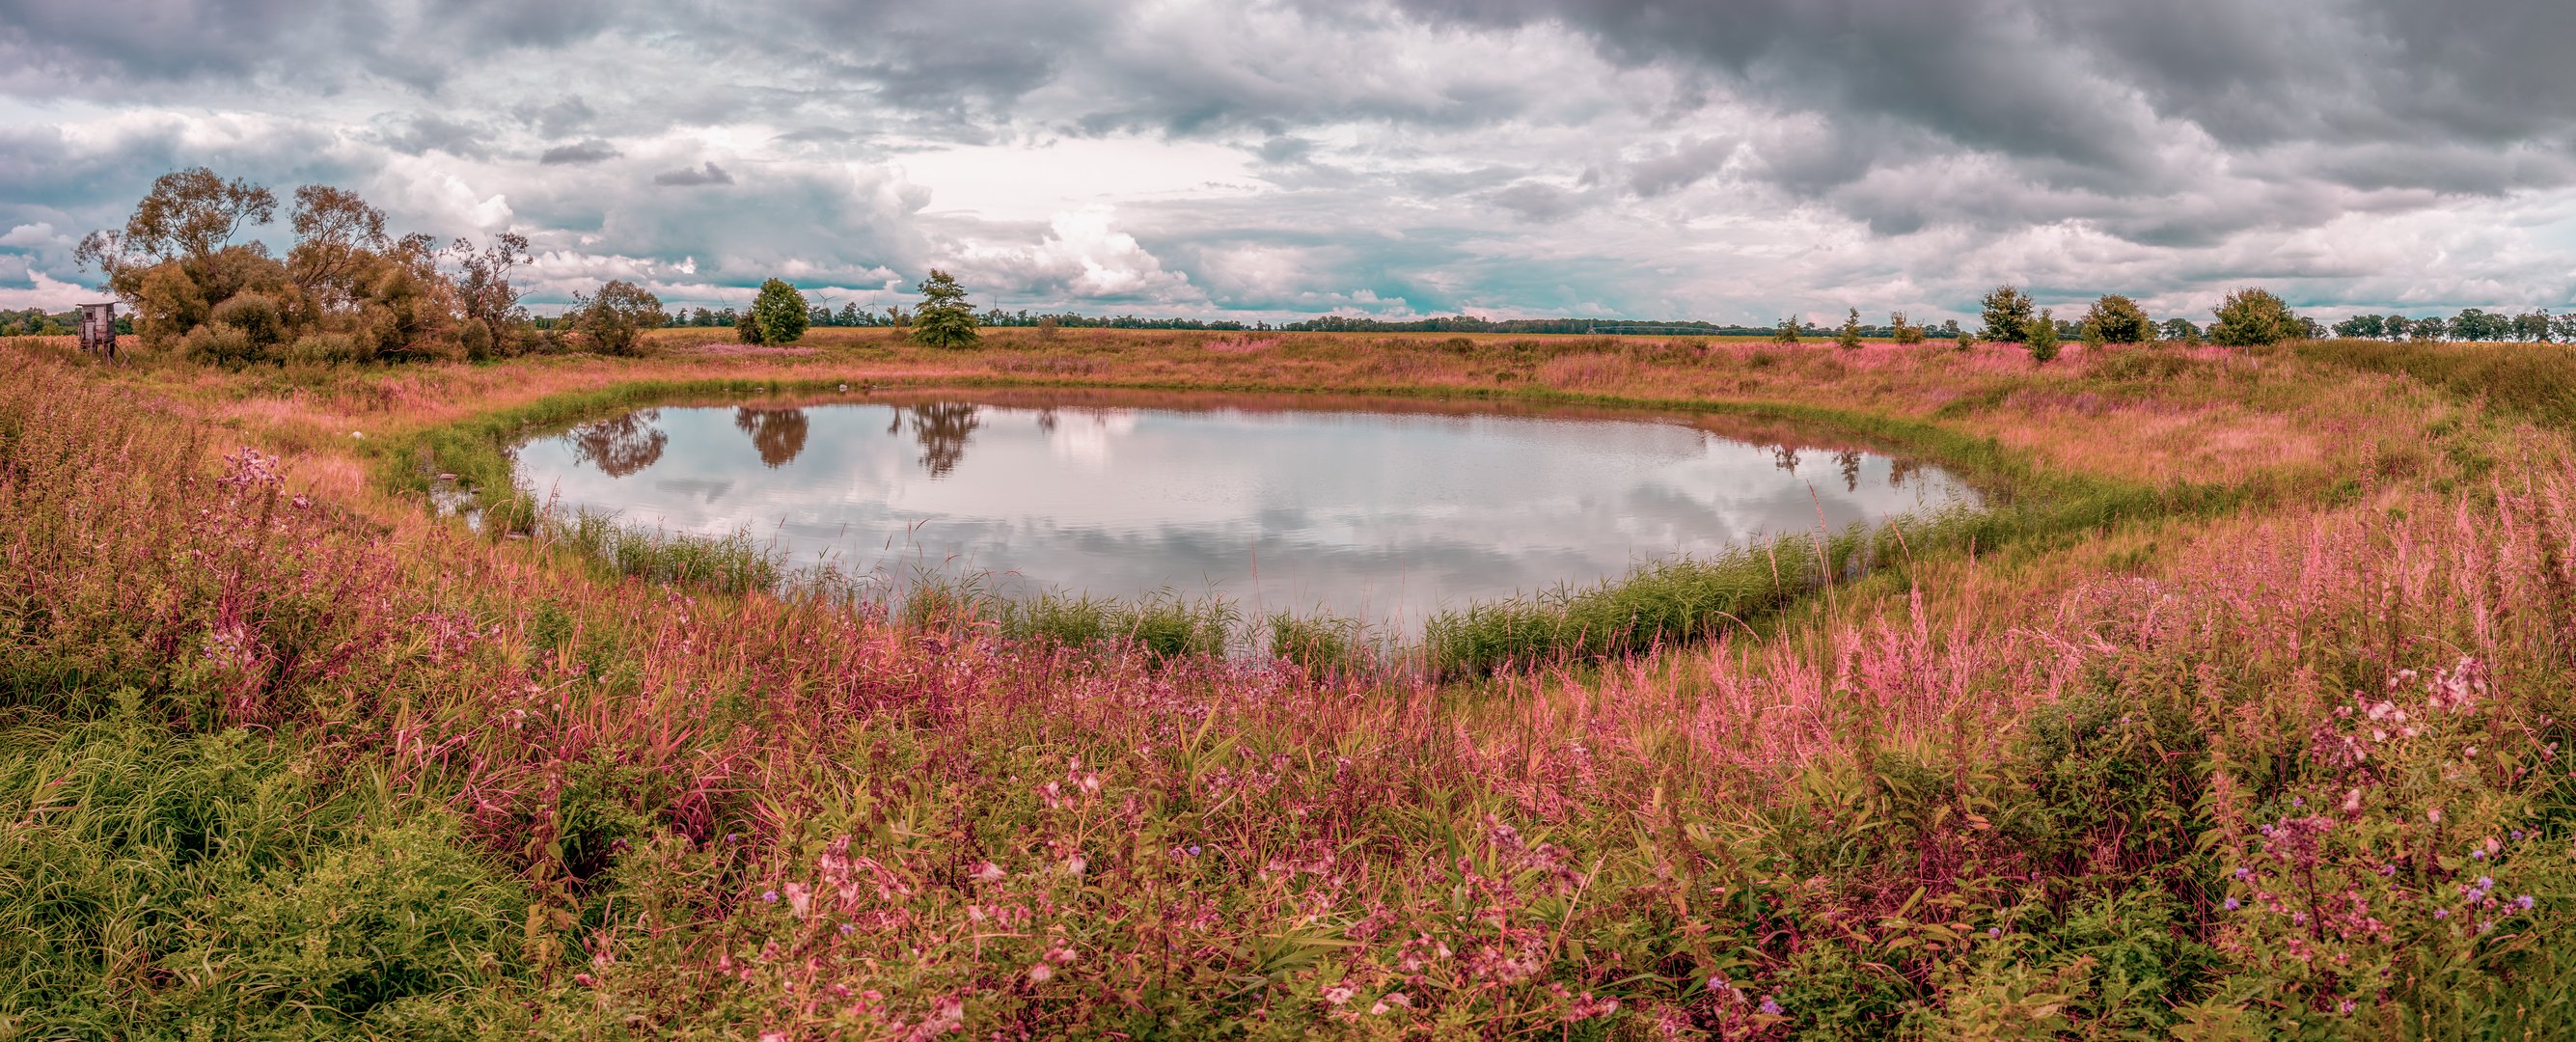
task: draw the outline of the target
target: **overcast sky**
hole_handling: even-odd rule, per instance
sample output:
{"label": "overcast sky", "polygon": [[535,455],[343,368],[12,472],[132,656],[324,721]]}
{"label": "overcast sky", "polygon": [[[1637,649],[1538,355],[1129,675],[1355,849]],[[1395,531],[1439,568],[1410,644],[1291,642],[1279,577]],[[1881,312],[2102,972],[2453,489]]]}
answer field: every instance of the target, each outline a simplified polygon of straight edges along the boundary
{"label": "overcast sky", "polygon": [[640,281],[673,303],[740,304],[772,274],[833,302],[894,303],[933,265],[956,272],[981,306],[1247,318],[1319,313],[1633,316],[1766,323],[1784,315],[1962,317],[1992,284],[2014,281],[2055,305],[2113,290],[2197,319],[2231,286],[2264,284],[2314,314],[2576,304],[2576,4],[2560,0],[1451,0],[1255,3],[948,0],[939,3],[535,2],[0,0],[0,307],[62,306],[89,295],[70,250],[84,231],[118,224],[156,174],[197,163],[285,190],[312,181],[356,189],[406,229],[477,238],[517,229],[540,250],[532,299],[557,302],[611,277]]}

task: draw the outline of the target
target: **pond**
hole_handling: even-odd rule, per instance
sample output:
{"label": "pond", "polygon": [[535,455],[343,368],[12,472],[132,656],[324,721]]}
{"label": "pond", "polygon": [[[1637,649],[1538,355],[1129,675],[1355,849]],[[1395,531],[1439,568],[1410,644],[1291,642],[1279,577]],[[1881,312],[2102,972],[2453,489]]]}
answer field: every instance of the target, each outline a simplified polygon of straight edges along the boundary
{"label": "pond", "polygon": [[809,403],[755,397],[747,404],[689,404],[637,410],[532,441],[516,449],[519,480],[554,511],[614,512],[628,526],[708,536],[747,531],[793,559],[897,586],[919,576],[976,577],[1004,593],[1058,592],[1124,599],[1169,592],[1227,598],[1249,619],[1280,611],[1333,613],[1397,634],[1416,632],[1431,614],[1468,603],[1617,577],[1643,561],[1718,554],[1766,535],[1809,533],[1975,501],[1973,491],[1936,467],[1774,430],[1725,429],[1711,418],[1609,410],[1342,398],[1065,392],[905,392]]}

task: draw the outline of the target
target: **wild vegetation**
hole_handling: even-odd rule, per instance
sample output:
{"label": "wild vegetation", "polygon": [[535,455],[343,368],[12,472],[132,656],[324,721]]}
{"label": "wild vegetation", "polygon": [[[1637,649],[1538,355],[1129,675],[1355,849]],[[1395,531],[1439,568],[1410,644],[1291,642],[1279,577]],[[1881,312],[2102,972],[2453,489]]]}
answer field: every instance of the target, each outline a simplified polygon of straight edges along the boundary
{"label": "wild vegetation", "polygon": [[[91,363],[57,340],[0,344],[18,379],[0,389],[0,919],[0,1034],[48,1037],[223,1035],[942,1037],[2551,1037],[2576,1019],[2568,895],[2576,890],[2576,777],[2558,761],[2576,709],[2576,458],[2567,442],[2576,357],[2559,348],[2316,340],[2238,347],[2071,342],[2044,367],[2017,345],[1770,343],[1702,339],[987,329],[976,353],[916,343],[906,330],[826,328],[780,349],[686,327],[641,333],[634,357],[540,354],[490,364],[198,366],[183,334],[129,365]],[[1335,619],[1262,618],[1280,661],[1222,654],[1203,605],[940,600],[888,605],[746,569],[752,559],[519,508],[500,447],[521,430],[687,399],[784,406],[848,386],[1127,395],[1192,386],[1303,397],[1326,391],[1706,409],[1762,431],[1831,431],[1928,455],[1999,489],[1992,512],[1812,551],[1870,555],[1807,586],[1729,561],[1463,620],[1481,649],[1447,670],[1385,661]],[[481,530],[427,509],[435,487],[486,511]],[[263,266],[179,255],[160,278]],[[1648,606],[1698,603],[1667,628],[1632,624]]]}

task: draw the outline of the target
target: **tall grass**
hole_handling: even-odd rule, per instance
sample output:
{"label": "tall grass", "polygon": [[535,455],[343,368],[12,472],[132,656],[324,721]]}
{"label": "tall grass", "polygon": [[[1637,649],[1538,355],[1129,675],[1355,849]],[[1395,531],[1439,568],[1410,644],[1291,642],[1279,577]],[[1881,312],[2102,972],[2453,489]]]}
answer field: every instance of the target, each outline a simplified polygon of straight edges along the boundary
{"label": "tall grass", "polygon": [[2343,339],[2302,342],[2296,349],[2304,359],[2371,372],[2408,376],[2457,397],[2478,400],[2535,421],[2563,427],[2576,426],[2576,346],[2550,343],[2476,343],[2421,341],[2397,342]]}
{"label": "tall grass", "polygon": [[781,591],[789,575],[782,550],[754,539],[746,530],[715,537],[647,530],[621,524],[614,515],[582,509],[565,516],[547,512],[538,523],[539,537],[545,544],[564,548],[614,574],[714,592],[740,595],[752,591]]}
{"label": "tall grass", "polygon": [[[2022,384],[1953,418],[2042,491],[1880,549],[1804,610],[1583,670],[1512,671],[1469,685],[1111,645],[1082,655],[987,624],[921,624],[863,603],[628,582],[589,562],[326,496],[346,439],[273,456],[236,447],[235,402],[146,396],[61,364],[11,356],[29,378],[0,386],[0,747],[0,1032],[45,1037],[271,1036],[1208,1037],[2545,1037],[2570,1021],[2576,789],[2563,764],[2576,708],[2576,465],[2560,432],[2471,423],[2439,437],[2524,466],[2446,491],[2447,455],[2337,483],[2237,461],[2204,484],[2061,486],[2023,434],[2056,430],[2087,454],[2119,448],[2067,385]],[[2395,439],[2411,420],[2335,410],[2362,399],[2440,414],[2382,379],[2247,367],[2243,400]],[[2138,400],[2180,412],[2219,390],[2195,385]],[[2159,548],[2106,574],[2091,563],[2153,537]],[[2286,429],[2235,406],[2248,439]],[[1066,634],[1118,630],[1080,609]]]}

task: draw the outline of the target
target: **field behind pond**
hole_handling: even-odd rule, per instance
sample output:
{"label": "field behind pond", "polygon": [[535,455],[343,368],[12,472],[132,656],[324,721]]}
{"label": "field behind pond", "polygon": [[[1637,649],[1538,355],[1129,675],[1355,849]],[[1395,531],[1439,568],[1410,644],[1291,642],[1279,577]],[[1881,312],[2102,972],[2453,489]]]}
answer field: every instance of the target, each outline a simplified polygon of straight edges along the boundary
{"label": "field behind pond", "polygon": [[[859,1037],[1672,1037],[2557,1036],[2576,1021],[2576,776],[2557,759],[2576,710],[2576,457],[2569,448],[2576,363],[2559,347],[2310,343],[2269,349],[2075,348],[2043,368],[2009,347],[1775,345],[1686,339],[999,331],[981,352],[924,351],[879,330],[818,330],[799,348],[741,349],[704,330],[663,330],[646,358],[532,357],[487,366],[219,371],[148,359],[110,370],[48,345],[0,341],[0,605],[0,1037],[317,1034]],[[565,540],[492,538],[430,514],[422,494],[445,472],[490,507],[511,501],[504,445],[521,430],[668,398],[837,396],[844,385],[1330,391],[1689,408],[1918,452],[1998,489],[2006,520],[1969,538],[1904,547],[1863,579],[1789,591],[1742,626],[1477,670],[1276,663],[1055,638],[970,609],[931,611],[626,575]]]}

